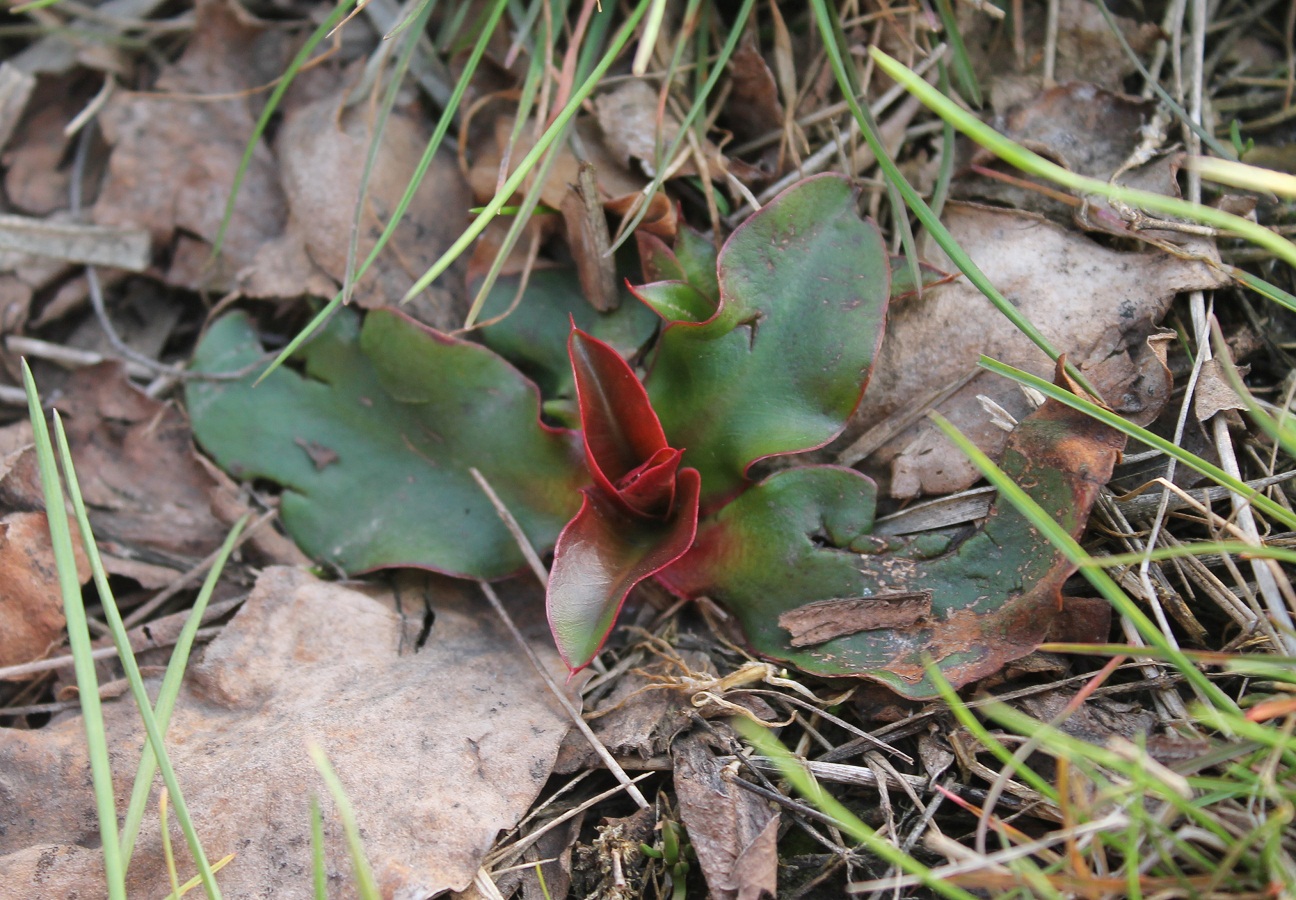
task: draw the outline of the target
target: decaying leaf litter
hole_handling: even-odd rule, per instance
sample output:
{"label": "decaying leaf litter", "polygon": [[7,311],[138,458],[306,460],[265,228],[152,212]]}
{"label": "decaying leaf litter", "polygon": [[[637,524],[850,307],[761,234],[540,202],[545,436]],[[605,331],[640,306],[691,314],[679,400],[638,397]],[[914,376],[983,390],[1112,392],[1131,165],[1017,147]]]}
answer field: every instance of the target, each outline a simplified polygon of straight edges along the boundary
{"label": "decaying leaf litter", "polygon": [[[6,197],[1,284],[8,373],[28,355],[46,400],[64,414],[92,525],[142,663],[160,664],[205,565],[235,519],[281,508],[291,536],[324,565],[307,575],[300,551],[262,515],[220,583],[169,732],[170,751],[208,855],[236,854],[217,879],[229,896],[310,892],[310,794],[323,794],[305,748],[321,746],[349,790],[382,894],[623,896],[691,890],[725,897],[832,896],[855,890],[1017,890],[1090,897],[1143,891],[1236,896],[1296,889],[1282,810],[1291,806],[1289,672],[1277,662],[1245,681],[1224,657],[1196,658],[1248,715],[1225,720],[1196,704],[1215,698],[1165,660],[1170,650],[1291,655],[1290,590],[1283,570],[1226,554],[1115,568],[1118,584],[1142,605],[1115,617],[1068,557],[1005,501],[973,487],[981,472],[925,411],[933,408],[992,456],[1092,554],[1228,539],[1287,546],[1286,458],[1245,415],[1224,360],[1249,365],[1249,388],[1276,415],[1290,403],[1289,312],[1237,287],[1235,263],[1288,290],[1291,272],[1237,241],[1040,184],[940,128],[873,66],[876,46],[976,106],[999,131],[1075,173],[1194,200],[1201,184],[1180,168],[1202,140],[1150,93],[1121,40],[1232,153],[1283,169],[1286,43],[1279,4],[1222,4],[1208,25],[1192,8],[1105,10],[1089,1],[908,10],[847,4],[831,10],[887,147],[965,252],[1086,382],[1058,381],[1262,487],[1277,506],[1253,516],[1162,455],[1123,437],[976,366],[983,354],[1052,379],[1054,363],[987,303],[925,229],[912,245],[841,95],[812,9],[768,7],[670,9],[640,79],[629,73],[635,39],[510,205],[540,201],[530,218],[503,217],[399,313],[345,314],[261,388],[178,376],[196,346],[207,372],[250,368],[293,335],[366,259],[400,206],[406,212],[350,294],[366,309],[397,303],[494,197],[576,90],[598,41],[615,40],[624,11],[552,10],[483,33],[491,6],[432,10],[364,180],[375,120],[383,117],[402,11],[376,2],[313,52],[239,170],[269,90],[327,10],[209,3],[181,12],[114,0],[68,31],[79,10],[32,11],[50,35],[18,38],[1,74]],[[582,454],[567,318],[635,366],[684,466],[700,465],[703,501],[691,552],[638,586],[594,669],[566,686],[634,788],[619,785],[472,583],[397,571],[348,580],[373,568],[405,564],[487,579],[522,570],[524,557],[470,471],[476,468],[545,554],[581,502]],[[28,428],[15,405],[6,436],[3,646],[7,806],[0,872],[39,895],[102,895],[103,868]],[[757,269],[731,234],[792,227],[794,258],[819,251],[794,213],[811,174],[853,175],[857,209],[879,221],[891,285],[886,335],[847,391],[846,417],[724,464],[702,455],[731,398],[781,391],[777,368],[799,371],[794,348],[753,371],[687,355],[685,334],[717,309],[754,313],[717,337],[765,352],[826,272],[798,272],[774,254],[755,304],[742,298]],[[914,855],[904,867],[790,789],[735,725],[764,721],[880,836]],[[541,625],[534,577],[496,585],[551,677],[564,671]],[[143,737],[125,697],[105,705],[121,808]],[[157,816],[147,815],[129,874],[131,895],[169,890]],[[341,826],[325,800],[326,884],[339,897],[356,891]],[[1204,200],[1281,228],[1286,207],[1274,197],[1207,188]],[[460,76],[469,87],[419,190],[401,198]],[[476,408],[478,438],[455,417],[449,445],[427,404],[496,403],[503,377],[517,399]],[[534,455],[490,426],[508,419],[546,446],[553,475],[537,491]],[[274,466],[236,465],[203,432],[204,420],[243,452],[261,442]],[[343,446],[326,417],[339,395],[365,410]],[[921,654],[927,651],[971,703],[953,716]],[[433,388],[434,346],[474,363],[441,363],[466,383]],[[336,503],[303,532],[290,511],[312,495]],[[429,556],[428,522],[451,545],[453,565]],[[120,669],[100,662],[104,697],[121,696]],[[412,323],[453,331],[469,316],[495,324],[443,338]],[[1075,644],[1132,644],[1108,663]],[[662,180],[633,235],[634,197]],[[837,648],[892,648],[844,665]],[[695,365],[704,394],[671,378]],[[1005,745],[1031,766],[1026,772],[991,753]],[[177,834],[176,859],[186,878],[194,866]],[[284,407],[247,416],[278,389]],[[189,421],[216,463],[192,452]],[[438,469],[454,489],[416,484]],[[1014,551],[1036,568],[1003,569]]]}

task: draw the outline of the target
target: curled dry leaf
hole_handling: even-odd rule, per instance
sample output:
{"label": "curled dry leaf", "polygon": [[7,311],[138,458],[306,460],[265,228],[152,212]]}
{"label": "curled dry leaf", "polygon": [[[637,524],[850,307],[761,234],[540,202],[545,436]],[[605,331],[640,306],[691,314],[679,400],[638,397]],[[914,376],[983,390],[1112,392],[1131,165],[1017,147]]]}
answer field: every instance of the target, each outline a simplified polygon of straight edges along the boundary
{"label": "curled dry leaf", "polygon": [[745,36],[731,58],[729,65],[733,86],[724,107],[725,120],[739,139],[750,140],[782,128],[784,116],[783,104],[779,100],[778,85],[750,33]]}
{"label": "curled dry leaf", "polygon": [[[1159,251],[1132,253],[1113,251],[1031,214],[950,203],[944,217],[953,236],[1004,295],[1088,376],[1104,372],[1100,389],[1118,412],[1145,421],[1155,416],[1169,396],[1168,374],[1145,346],[1177,292],[1219,287],[1222,275],[1205,263],[1180,259]],[[1020,421],[1031,411],[1030,403],[1016,386],[977,370],[977,359],[983,354],[1047,377],[1053,363],[963,278],[893,305],[870,388],[852,419],[847,439],[873,438],[945,388],[970,375],[972,380],[934,407],[994,458],[1002,451],[1008,436],[989,420],[976,396],[987,395]],[[874,449],[870,464],[896,498],[952,493],[969,487],[981,477],[972,463],[930,423],[920,422],[890,435],[882,445],[844,453],[842,461],[853,462]],[[932,260],[940,269],[955,270],[946,259]]]}
{"label": "curled dry leaf", "polygon": [[[27,446],[11,451],[0,458],[0,586],[0,667],[30,662],[44,658],[63,642],[65,620],[47,518],[44,512],[34,448]],[[75,554],[79,579],[83,582],[89,578],[89,570],[73,521]]]}
{"label": "curled dry leaf", "polygon": [[[142,226],[151,231],[155,248],[173,248],[167,280],[178,287],[227,287],[236,273],[252,262],[259,248],[282,232],[285,200],[270,151],[258,142],[243,180],[219,265],[209,270],[207,263],[243,153],[253,131],[255,113],[248,90],[272,79],[282,72],[283,61],[277,49],[278,36],[249,23],[230,4],[210,2],[200,4],[191,42],[177,63],[164,68],[152,93],[117,92],[109,99],[98,119],[113,150],[92,218],[97,224]],[[232,99],[206,100],[191,95],[232,94]]]}
{"label": "curled dry leaf", "polygon": [[[247,291],[257,296],[297,296],[305,279],[324,273],[330,294],[343,280],[359,189],[373,131],[369,105],[346,106],[349,86],[288,113],[274,144],[289,212],[284,234],[259,252],[248,275]],[[394,302],[440,257],[467,224],[471,203],[468,188],[448,152],[436,155],[385,249],[355,286],[354,299],[363,306],[372,307]],[[388,117],[368,187],[366,204],[360,224],[357,265],[363,262],[391,217],[423,153],[429,135],[415,119],[397,107]],[[412,310],[419,319],[446,330],[462,322],[462,311],[451,308],[451,295],[458,296],[453,275],[447,276]],[[299,247],[311,264],[301,272]]]}
{"label": "curled dry leaf", "polygon": [[154,400],[132,385],[118,362],[81,369],[70,377],[60,407],[93,530],[109,556],[120,556],[184,569],[218,548],[228,527],[212,513],[211,498],[217,482],[195,456],[190,428],[183,414],[173,405]]}
{"label": "curled dry leaf", "polygon": [[[400,583],[396,592],[363,593],[283,567],[265,571],[247,603],[189,673],[168,732],[169,751],[204,846],[210,855],[238,854],[217,877],[227,896],[312,897],[309,797],[327,794],[307,754],[308,741],[323,747],[353,801],[367,854],[384,896],[427,897],[468,887],[498,832],[517,823],[547,779],[569,720],[502,625],[481,613],[481,602],[467,587],[420,574]],[[0,809],[0,881],[17,896],[101,896],[102,880],[82,722],[70,716],[39,731],[0,730],[0,769],[6,776],[6,802]],[[121,804],[143,739],[137,713],[128,699],[106,704],[104,710]],[[131,896],[164,896],[169,888],[155,816],[147,816],[127,881]],[[325,850],[332,897],[356,896],[344,835],[330,803],[324,799]],[[538,597],[520,598],[505,598],[532,634]],[[425,605],[435,621],[426,644],[416,648]],[[557,675],[562,668],[542,636],[535,649]],[[176,842],[177,866],[187,874],[193,868],[183,842]]]}
{"label": "curled dry leaf", "polygon": [[778,844],[779,814],[765,801],[734,783],[726,767],[716,757],[700,735],[691,734],[676,741],[673,747],[675,787],[680,807],[680,815],[713,897],[717,900],[757,900],[777,896]]}

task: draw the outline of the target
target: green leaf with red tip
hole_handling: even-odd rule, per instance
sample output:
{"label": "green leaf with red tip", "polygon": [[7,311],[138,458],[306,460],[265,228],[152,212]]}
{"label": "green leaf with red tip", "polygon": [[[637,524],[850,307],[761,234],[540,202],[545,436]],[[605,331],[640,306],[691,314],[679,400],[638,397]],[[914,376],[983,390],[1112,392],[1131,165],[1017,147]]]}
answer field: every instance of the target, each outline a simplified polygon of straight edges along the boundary
{"label": "green leaf with red tip", "polygon": [[[545,427],[539,420],[539,394],[532,382],[487,348],[436,333],[389,309],[369,312],[362,329],[354,313],[344,309],[296,358],[304,373],[281,367],[253,388],[254,373],[238,381],[189,381],[185,393],[197,440],[221,466],[239,479],[265,478],[284,486],[280,509],[286,529],[308,555],[349,573],[391,566],[418,566],[470,578],[501,578],[525,566],[515,542],[468,470],[478,468],[517,518],[531,542],[543,553],[578,507],[579,489],[588,482],[576,434]],[[240,313],[217,320],[196,350],[193,369],[209,373],[233,371],[256,363],[264,355],[251,322]]]}
{"label": "green leaf with red tip", "polygon": [[642,273],[642,280],[646,283],[665,281],[687,282],[688,276],[675,253],[659,236],[638,230],[635,235]]}
{"label": "green leaf with red tip", "polygon": [[664,281],[684,282],[690,285],[714,306],[718,303],[720,292],[717,277],[717,252],[713,241],[684,224],[679,230],[673,247],[669,247],[657,236],[644,232],[636,232],[637,244],[644,281],[648,283]]}
{"label": "green leaf with red tip", "polygon": [[717,246],[712,240],[701,233],[685,225],[677,233],[673,251],[684,274],[682,279],[689,283],[704,296],[710,298],[713,302],[718,302],[720,291],[717,269]]}
{"label": "green leaf with red tip", "polygon": [[[737,616],[752,647],[761,654],[824,676],[856,675],[883,682],[906,697],[927,698],[938,694],[923,664],[930,657],[955,687],[988,675],[1037,648],[1060,609],[1060,589],[1075,567],[1043,538],[1016,509],[1000,500],[981,529],[948,551],[928,559],[914,541],[870,538],[874,501],[874,484],[855,471],[828,466],[784,470],[755,486],[701,524],[693,550],[657,577],[677,593],[720,601]],[[1085,416],[1051,401],[1015,429],[1001,467],[1074,536],[1081,531],[1098,491],[1108,478],[1124,439]]]}
{"label": "green leaf with red tip", "polygon": [[[854,192],[843,178],[823,175],[798,183],[755,214],[730,237],[718,259],[719,309],[705,322],[676,321],[665,328],[645,384],[671,445],[685,449],[684,463],[701,471],[704,507],[734,494],[743,486],[746,469],[757,459],[821,447],[839,433],[860,399],[881,337],[889,291],[888,258],[878,229],[857,215]],[[689,252],[699,256],[701,248],[690,245]]]}
{"label": "green leaf with red tip", "polygon": [[675,508],[665,520],[655,520],[627,514],[620,505],[611,502],[596,488],[587,489],[583,507],[560,535],[549,579],[547,605],[550,626],[562,659],[574,672],[586,666],[598,653],[611,630],[631,588],[680,558],[693,542],[697,523],[700,480],[696,470],[680,469],[675,484]]}

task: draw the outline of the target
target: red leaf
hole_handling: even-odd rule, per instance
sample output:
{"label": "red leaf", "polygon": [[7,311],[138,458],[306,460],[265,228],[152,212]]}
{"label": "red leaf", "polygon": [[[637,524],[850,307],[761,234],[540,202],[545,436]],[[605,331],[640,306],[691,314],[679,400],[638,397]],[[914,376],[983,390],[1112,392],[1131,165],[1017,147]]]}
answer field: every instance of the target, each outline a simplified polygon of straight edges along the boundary
{"label": "red leaf", "polygon": [[569,353],[572,363],[589,469],[597,487],[626,513],[660,518],[669,515],[674,495],[674,481],[680,453],[670,449],[659,421],[648,400],[647,393],[626,361],[612,347],[573,326],[569,340]]}
{"label": "red leaf", "polygon": [[677,505],[668,519],[656,521],[626,514],[621,505],[595,487],[586,489],[583,507],[559,536],[547,591],[547,609],[550,626],[562,659],[574,673],[584,667],[597,655],[612,628],[630,590],[641,581],[679,559],[692,544],[696,532],[701,478],[695,469],[684,468],[677,473]]}

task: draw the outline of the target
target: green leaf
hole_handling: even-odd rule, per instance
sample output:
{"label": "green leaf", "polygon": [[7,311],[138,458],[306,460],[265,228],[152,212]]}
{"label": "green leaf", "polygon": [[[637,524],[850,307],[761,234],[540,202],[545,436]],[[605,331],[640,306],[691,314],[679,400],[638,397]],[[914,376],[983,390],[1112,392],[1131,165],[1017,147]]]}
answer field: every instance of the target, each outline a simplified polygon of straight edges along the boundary
{"label": "green leaf", "polygon": [[690,284],[683,281],[659,281],[635,287],[633,291],[639,300],[668,323],[681,322],[701,324],[716,314],[717,302],[703,294]]}
{"label": "green leaf", "polygon": [[[946,679],[959,687],[1035,650],[1060,608],[1060,587],[1076,567],[1010,504],[998,501],[982,529],[933,559],[912,541],[870,537],[876,488],[871,481],[853,470],[823,466],[784,470],[752,488],[700,525],[693,549],[657,577],[676,593],[719,600],[738,617],[752,647],[759,653],[824,676],[857,675],[883,682],[902,695],[919,699],[937,696],[923,662],[933,658]],[[1124,439],[1082,414],[1051,401],[1015,429],[1001,467],[1073,537],[1081,532],[1096,494],[1108,477]]]}
{"label": "green leaf", "polygon": [[683,278],[702,294],[717,303],[720,294],[720,288],[717,273],[717,254],[716,245],[709,238],[684,224],[678,231],[673,251],[683,273]]}
{"label": "green leaf", "polygon": [[889,290],[889,271],[885,247],[875,226],[858,218],[853,193],[845,179],[832,175],[806,179],[778,196],[731,235],[717,262],[721,305],[713,317],[702,323],[678,321],[667,326],[645,383],[671,445],[685,450],[684,462],[702,473],[704,508],[740,490],[749,465],[758,459],[816,448],[835,438],[859,401],[881,338]]}
{"label": "green leaf", "polygon": [[[518,547],[468,470],[477,467],[519,521],[532,544],[543,553],[578,507],[579,488],[587,482],[576,435],[541,425],[537,388],[489,349],[437,333],[390,309],[370,312],[361,328],[355,315],[345,310],[296,356],[305,374],[279,368],[254,389],[251,376],[237,381],[189,381],[186,396],[197,440],[221,466],[239,479],[265,478],[284,486],[281,509],[285,527],[307,554],[349,573],[391,566],[418,566],[470,578],[499,578],[525,565]],[[263,353],[248,317],[235,313],[215,322],[196,351],[193,368],[208,373],[233,371],[254,364]]]}
{"label": "green leaf", "polygon": [[[572,321],[582,330],[610,344],[625,356],[634,355],[650,340],[657,326],[658,319],[622,287],[620,306],[608,313],[597,312],[584,298],[574,269],[542,269],[532,272],[521,300],[507,317],[478,331],[483,342],[512,363],[537,383],[546,398],[573,396],[572,372],[567,353],[567,341]],[[519,276],[501,276],[488,295],[481,315],[487,320],[505,313],[516,298]]]}

